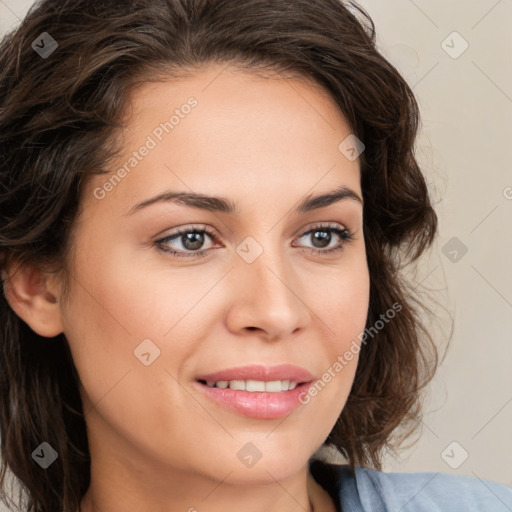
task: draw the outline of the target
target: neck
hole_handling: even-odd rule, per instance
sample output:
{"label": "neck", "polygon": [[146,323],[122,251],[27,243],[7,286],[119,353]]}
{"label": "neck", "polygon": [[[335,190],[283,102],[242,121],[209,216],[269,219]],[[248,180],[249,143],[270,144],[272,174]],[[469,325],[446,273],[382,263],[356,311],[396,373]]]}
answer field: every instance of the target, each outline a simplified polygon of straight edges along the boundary
{"label": "neck", "polygon": [[327,493],[314,479],[307,466],[288,478],[278,481],[267,472],[268,477],[255,483],[244,481],[233,470],[215,479],[197,473],[158,467],[149,468],[139,465],[133,467],[118,458],[117,462],[98,461],[92,458],[91,472],[91,480],[89,488],[81,504],[80,512],[138,512],[143,509],[158,512],[223,512],[227,510],[242,510],[246,512],[326,512],[334,509]]}

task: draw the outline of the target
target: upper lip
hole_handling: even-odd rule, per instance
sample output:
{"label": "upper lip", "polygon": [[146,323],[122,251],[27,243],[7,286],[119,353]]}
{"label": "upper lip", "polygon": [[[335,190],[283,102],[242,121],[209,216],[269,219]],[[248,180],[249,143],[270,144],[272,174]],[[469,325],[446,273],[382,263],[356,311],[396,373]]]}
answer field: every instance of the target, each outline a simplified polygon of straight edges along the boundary
{"label": "upper lip", "polygon": [[314,379],[313,375],[307,370],[301,367],[290,364],[282,364],[274,366],[256,365],[251,365],[235,367],[211,373],[198,376],[196,380],[215,381],[250,380],[265,381],[263,382],[282,380],[289,380],[298,383],[310,382]]}

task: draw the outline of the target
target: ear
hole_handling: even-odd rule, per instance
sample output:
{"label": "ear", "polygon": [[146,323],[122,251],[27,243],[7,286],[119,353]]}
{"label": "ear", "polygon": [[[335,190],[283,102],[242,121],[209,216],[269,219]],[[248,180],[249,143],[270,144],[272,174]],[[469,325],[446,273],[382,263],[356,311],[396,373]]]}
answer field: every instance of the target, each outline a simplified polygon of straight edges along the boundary
{"label": "ear", "polygon": [[63,326],[59,301],[59,290],[56,273],[48,273],[30,264],[18,265],[14,271],[4,271],[3,275],[8,275],[4,283],[4,293],[9,304],[16,314],[29,325],[32,330],[43,337],[53,337],[63,332]]}

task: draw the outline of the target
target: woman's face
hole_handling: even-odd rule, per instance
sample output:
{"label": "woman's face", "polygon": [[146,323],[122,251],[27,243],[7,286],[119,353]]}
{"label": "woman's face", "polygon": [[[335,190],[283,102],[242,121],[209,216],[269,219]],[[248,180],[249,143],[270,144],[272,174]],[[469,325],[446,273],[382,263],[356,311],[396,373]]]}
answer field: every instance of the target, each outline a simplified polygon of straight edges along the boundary
{"label": "woman's face", "polygon": [[[355,375],[358,354],[335,371],[335,362],[354,345],[365,326],[369,297],[369,279],[363,235],[362,203],[355,197],[309,202],[309,208],[298,208],[304,201],[345,187],[361,198],[359,162],[338,147],[352,133],[329,96],[316,86],[297,79],[265,79],[213,65],[179,81],[146,84],[133,94],[128,125],[124,133],[125,154],[112,166],[110,176],[95,176],[82,191],[82,215],[75,226],[70,301],[61,305],[63,325],[81,381],[93,465],[103,463],[115,472],[142,472],[158,467],[162,476],[171,471],[217,479],[230,474],[230,482],[250,483],[285,479],[299,470],[326,438],[344,407]],[[297,390],[270,392],[209,388],[197,380],[209,374],[246,365],[264,366],[262,374],[234,372],[229,380],[306,380],[310,377],[325,382],[315,396],[307,395],[308,383]],[[175,192],[225,198],[235,211],[220,208],[220,200],[162,200],[136,207],[158,196]],[[307,376],[291,373],[264,374],[265,368],[285,364],[300,368]],[[353,239],[344,241],[344,230],[351,232]]]}

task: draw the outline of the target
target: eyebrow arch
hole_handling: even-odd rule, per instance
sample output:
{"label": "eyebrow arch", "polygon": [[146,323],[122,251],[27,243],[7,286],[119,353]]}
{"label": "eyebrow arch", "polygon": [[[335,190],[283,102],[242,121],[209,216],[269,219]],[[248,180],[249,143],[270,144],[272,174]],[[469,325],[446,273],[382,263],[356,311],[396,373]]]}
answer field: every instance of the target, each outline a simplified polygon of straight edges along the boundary
{"label": "eyebrow arch", "polygon": [[[208,211],[235,214],[239,213],[235,204],[229,199],[222,197],[213,197],[198,193],[167,191],[163,193],[138,203],[132,207],[126,215],[130,215],[142,209],[159,202],[172,202],[189,207],[203,209]],[[353,190],[345,186],[342,186],[330,192],[315,196],[309,196],[298,205],[292,212],[296,214],[303,214],[313,210],[323,208],[342,200],[347,199],[355,200],[363,204],[361,197]]]}

